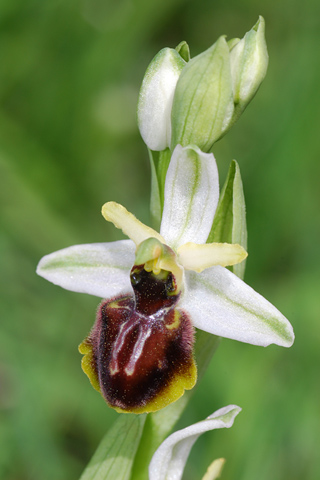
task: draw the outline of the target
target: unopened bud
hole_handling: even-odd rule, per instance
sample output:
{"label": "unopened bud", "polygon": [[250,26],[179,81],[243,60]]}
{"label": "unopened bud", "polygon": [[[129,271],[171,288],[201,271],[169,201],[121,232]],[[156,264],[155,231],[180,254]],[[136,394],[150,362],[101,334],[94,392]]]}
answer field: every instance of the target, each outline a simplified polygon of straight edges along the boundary
{"label": "unopened bud", "polygon": [[232,79],[234,99],[235,106],[242,111],[252,99],[258,89],[266,74],[268,63],[268,56],[265,38],[265,23],[263,17],[260,16],[258,22],[250,31],[245,34],[244,38],[239,41],[232,48],[231,44],[230,56]]}
{"label": "unopened bud", "polygon": [[138,124],[141,135],[148,148],[152,150],[159,151],[166,149],[171,144],[171,112],[172,104],[175,88],[181,72],[186,63],[176,49],[164,48],[157,54],[151,62],[146,71],[140,91],[138,103]]}
{"label": "unopened bud", "polygon": [[233,114],[234,109],[232,83],[228,45],[224,37],[220,37],[216,43],[207,50],[194,58],[187,63],[180,76],[177,84],[172,107],[172,132],[171,151],[178,144],[184,146],[195,144],[203,151],[208,152],[212,145],[223,133],[228,126]]}

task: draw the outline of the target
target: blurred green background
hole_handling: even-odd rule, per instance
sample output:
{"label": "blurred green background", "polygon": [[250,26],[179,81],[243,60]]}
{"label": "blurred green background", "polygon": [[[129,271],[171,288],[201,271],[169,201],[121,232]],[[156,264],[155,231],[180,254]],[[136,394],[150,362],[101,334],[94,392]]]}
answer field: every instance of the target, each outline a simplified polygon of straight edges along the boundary
{"label": "blurred green background", "polygon": [[6,480],[77,480],[100,440],[117,416],[91,387],[81,370],[77,347],[91,328],[99,299],[65,291],[36,276],[36,264],[43,255],[73,244],[117,240],[120,233],[105,222],[99,212],[102,204],[110,199],[122,203],[147,223],[150,175],[146,150],[137,130],[135,112],[138,90],[149,61],[162,46],[176,46],[183,38],[190,44],[192,57],[208,47],[222,34],[239,38],[256,23],[259,13],[265,17],[270,60],[268,75],[255,99],[229,134],[214,147],[222,183],[232,157],[240,163],[247,203],[249,246],[246,281],[276,305],[293,323],[297,340],[290,350],[274,346],[264,349],[224,339],[179,426],[203,419],[218,408],[234,402],[243,408],[232,429],[206,433],[194,448],[185,475],[186,480],[200,479],[209,463],[220,455],[227,459],[223,478],[233,480],[315,480],[320,478],[320,394],[319,367],[320,361],[319,250],[317,243],[320,236],[319,208],[320,144],[319,140],[320,10],[319,1],[187,0],[0,0],[0,98],[1,258],[0,405],[0,478]]}

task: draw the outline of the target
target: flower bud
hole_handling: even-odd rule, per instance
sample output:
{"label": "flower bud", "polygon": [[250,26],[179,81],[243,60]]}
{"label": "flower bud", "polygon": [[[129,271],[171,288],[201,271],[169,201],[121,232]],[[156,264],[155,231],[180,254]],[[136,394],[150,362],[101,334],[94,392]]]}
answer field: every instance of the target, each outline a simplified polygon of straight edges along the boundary
{"label": "flower bud", "polygon": [[172,108],[172,132],[171,151],[178,144],[185,146],[195,143],[203,152],[208,152],[216,141],[224,135],[235,122],[253,97],[265,76],[268,63],[268,56],[264,33],[265,23],[263,18],[259,17],[258,23],[241,39],[234,38],[227,42],[224,37],[220,37],[216,43],[206,51],[189,61],[183,70],[177,83]]}
{"label": "flower bud", "polygon": [[239,42],[240,42],[240,39],[238,38],[233,38],[229,40],[228,39],[227,45],[228,43],[229,50],[230,52],[232,48]]}
{"label": "flower bud", "polygon": [[214,45],[188,62],[180,75],[175,91],[172,109],[172,132],[171,151],[178,144],[185,146],[195,143],[203,152],[208,152],[214,142],[218,140],[228,126],[233,114],[234,107],[232,83],[228,45],[224,37],[220,37]]}
{"label": "flower bud", "polygon": [[230,59],[231,67],[234,102],[237,108],[242,111],[252,99],[258,89],[266,74],[268,63],[268,56],[265,38],[265,23],[263,17],[260,16],[258,22],[250,31],[245,34],[244,38],[234,45],[230,44]]}
{"label": "flower bud", "polygon": [[183,59],[187,62],[189,62],[190,58],[190,51],[189,46],[186,41],[181,41],[175,49]]}
{"label": "flower bud", "polygon": [[178,52],[174,49],[168,48],[164,48],[157,54],[151,62],[146,71],[140,91],[138,103],[138,124],[141,135],[148,148],[152,150],[159,151],[166,149],[171,144],[171,112],[172,104],[175,88],[181,72],[186,63]]}

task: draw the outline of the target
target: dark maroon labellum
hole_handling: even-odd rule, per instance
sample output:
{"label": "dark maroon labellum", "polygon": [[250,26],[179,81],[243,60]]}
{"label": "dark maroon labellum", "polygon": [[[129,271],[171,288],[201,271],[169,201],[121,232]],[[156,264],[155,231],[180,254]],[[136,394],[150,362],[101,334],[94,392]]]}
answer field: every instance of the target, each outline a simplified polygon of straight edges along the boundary
{"label": "dark maroon labellum", "polygon": [[82,345],[91,346],[92,364],[92,374],[96,375],[100,390],[109,405],[118,410],[139,413],[158,410],[180,397],[185,389],[193,388],[196,378],[196,369],[193,358],[194,333],[192,324],[187,315],[175,308],[179,298],[172,273],[163,271],[158,275],[144,270],[143,266],[134,266],[131,272],[131,281],[134,291],[134,295],[119,297],[111,301],[103,301],[99,308],[95,325],[91,333]]}

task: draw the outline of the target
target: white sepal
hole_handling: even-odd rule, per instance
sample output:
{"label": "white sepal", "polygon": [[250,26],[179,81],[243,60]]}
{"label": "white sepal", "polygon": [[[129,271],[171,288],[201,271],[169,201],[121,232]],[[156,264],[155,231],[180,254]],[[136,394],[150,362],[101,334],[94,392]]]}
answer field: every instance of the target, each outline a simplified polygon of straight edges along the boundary
{"label": "white sepal", "polygon": [[132,292],[129,273],[134,263],[135,255],[135,244],[130,240],[122,240],[114,242],[77,245],[63,249],[45,256],[40,261],[37,268],[37,274],[43,277],[47,280],[68,290],[76,292],[85,293],[102,298],[111,298],[120,294]]}
{"label": "white sepal", "polygon": [[205,243],[210,232],[219,197],[219,184],[217,167],[213,154],[205,154],[197,146],[182,147],[178,144],[173,153],[166,176],[163,214],[160,232],[170,246],[175,249],[188,242],[192,242],[200,244]]}
{"label": "white sepal", "polygon": [[230,405],[215,412],[204,420],[176,432],[171,435],[162,443],[153,456],[149,466],[149,480],[180,480],[191,449],[198,437],[203,433],[214,429],[225,428],[229,428],[233,425],[234,419],[241,410],[241,408],[235,405]]}
{"label": "white sepal", "polygon": [[200,273],[186,271],[186,290],[180,304],[181,309],[189,314],[195,327],[213,334],[255,345],[266,346],[273,343],[282,346],[288,347],[292,345],[294,339],[294,335],[292,327],[288,320],[269,302],[227,269],[220,266],[214,266]]}

